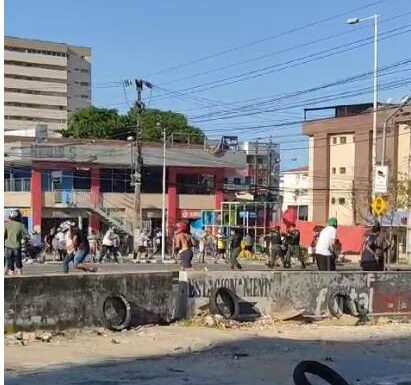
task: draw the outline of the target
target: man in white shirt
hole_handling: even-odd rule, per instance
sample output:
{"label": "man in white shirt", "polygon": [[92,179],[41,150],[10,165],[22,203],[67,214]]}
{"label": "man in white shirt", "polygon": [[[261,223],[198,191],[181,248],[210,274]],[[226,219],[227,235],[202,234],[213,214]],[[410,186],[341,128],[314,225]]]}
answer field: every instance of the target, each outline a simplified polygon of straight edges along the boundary
{"label": "man in white shirt", "polygon": [[336,271],[335,258],[335,246],[337,238],[337,234],[336,230],[337,226],[337,218],[329,218],[326,226],[320,233],[316,246],[315,250],[317,265],[319,271]]}
{"label": "man in white shirt", "polygon": [[103,258],[108,258],[109,262],[112,254],[113,254],[113,242],[115,234],[113,229],[111,226],[106,232],[103,238],[102,245],[102,250],[99,259],[99,263],[103,262]]}

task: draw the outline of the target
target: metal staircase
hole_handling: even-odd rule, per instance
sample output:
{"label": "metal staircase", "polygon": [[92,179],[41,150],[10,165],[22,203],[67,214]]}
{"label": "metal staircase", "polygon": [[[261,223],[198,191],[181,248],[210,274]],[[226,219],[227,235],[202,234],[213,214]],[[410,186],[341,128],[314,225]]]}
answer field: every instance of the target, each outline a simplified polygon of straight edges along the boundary
{"label": "metal staircase", "polygon": [[71,195],[71,202],[68,206],[74,207],[83,208],[89,211],[89,212],[97,214],[104,222],[116,227],[123,232],[129,235],[133,236],[133,226],[131,220],[126,216],[125,207],[119,207],[117,202],[112,202],[108,199],[103,200],[101,196],[94,198],[89,190],[75,190]]}

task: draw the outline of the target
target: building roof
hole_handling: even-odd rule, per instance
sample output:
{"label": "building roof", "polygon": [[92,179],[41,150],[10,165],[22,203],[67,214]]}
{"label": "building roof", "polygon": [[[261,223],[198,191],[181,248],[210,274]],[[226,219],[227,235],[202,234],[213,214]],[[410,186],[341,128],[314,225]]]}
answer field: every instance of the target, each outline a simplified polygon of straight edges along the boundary
{"label": "building roof", "polygon": [[281,174],[286,173],[291,173],[308,172],[309,168],[308,166],[304,166],[300,167],[287,170],[282,171]]}
{"label": "building roof", "polygon": [[25,49],[34,49],[46,51],[52,51],[66,53],[69,49],[75,52],[79,55],[87,56],[91,56],[91,48],[89,47],[73,45],[65,43],[61,43],[42,40],[21,38],[20,37],[4,36],[4,46],[10,46]]}
{"label": "building roof", "polygon": [[[130,167],[132,150],[129,142],[112,140],[102,141],[63,139],[51,139],[44,144],[36,145],[33,138],[5,137],[5,163],[11,164],[16,163],[29,165],[35,162],[64,162],[96,164],[108,167]],[[242,151],[228,150],[219,156],[213,155],[202,147],[198,146],[166,148],[166,166],[191,167],[240,168],[246,168],[246,153]],[[163,162],[163,150],[161,144],[144,143],[142,148],[143,164],[151,166],[161,166]]]}

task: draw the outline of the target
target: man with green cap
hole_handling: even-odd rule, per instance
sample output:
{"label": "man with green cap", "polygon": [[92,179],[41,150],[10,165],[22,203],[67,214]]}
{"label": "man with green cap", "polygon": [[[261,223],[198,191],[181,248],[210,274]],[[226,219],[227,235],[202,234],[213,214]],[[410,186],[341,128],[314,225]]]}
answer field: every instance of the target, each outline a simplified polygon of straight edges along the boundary
{"label": "man with green cap", "polygon": [[318,270],[321,271],[336,271],[335,256],[335,249],[337,237],[337,219],[332,217],[328,219],[327,226],[321,232],[318,238],[315,251]]}

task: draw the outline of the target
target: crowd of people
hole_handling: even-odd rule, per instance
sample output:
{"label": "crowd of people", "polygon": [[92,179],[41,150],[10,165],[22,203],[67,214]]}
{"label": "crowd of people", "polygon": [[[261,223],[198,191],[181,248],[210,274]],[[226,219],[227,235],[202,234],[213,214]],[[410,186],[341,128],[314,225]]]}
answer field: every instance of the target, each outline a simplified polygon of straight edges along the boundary
{"label": "crowd of people", "polygon": [[[31,256],[46,255],[52,256],[53,260],[62,262],[64,272],[68,273],[71,262],[74,269],[90,272],[96,272],[95,262],[113,261],[119,263],[123,254],[134,251],[129,239],[120,238],[120,232],[114,227],[108,228],[103,237],[93,230],[87,235],[76,226],[74,222],[66,221],[55,227],[51,228],[42,241],[39,228],[35,228],[30,235],[21,222],[21,214],[19,210],[12,210],[9,215],[9,221],[5,223],[5,274],[10,275],[22,275],[23,262],[33,257],[22,258],[24,253],[28,255],[27,248],[31,250]],[[206,263],[206,257],[210,257],[215,264],[222,260],[229,264],[231,269],[243,269],[239,260],[240,256],[251,257],[258,247],[261,255],[267,259],[268,268],[282,267],[288,269],[298,260],[303,270],[307,263],[307,256],[300,244],[300,232],[294,224],[290,224],[283,233],[280,226],[274,226],[267,235],[262,236],[255,242],[249,233],[243,234],[241,229],[231,229],[227,236],[220,229],[214,235],[205,228],[198,241],[191,235],[189,225],[184,222],[177,224],[172,243],[168,248],[168,254],[180,262],[183,270],[193,269],[194,249],[198,250],[199,263]],[[338,258],[343,247],[337,236],[337,218],[329,218],[326,227],[316,226],[308,252],[319,271],[335,271]],[[379,222],[375,222],[365,234],[361,251],[361,268],[365,271],[385,271],[385,261],[392,260],[396,246],[383,231]],[[151,234],[143,229],[137,240],[138,249],[134,256],[134,261],[138,262],[149,256],[149,248],[152,256],[161,252],[161,230],[155,229]],[[86,256],[90,256],[90,262],[86,261]],[[30,247],[25,243],[29,238]]]}
{"label": "crowd of people", "polygon": [[[216,263],[223,259],[230,264],[231,269],[241,269],[242,267],[238,259],[241,254],[250,255],[259,247],[261,255],[267,259],[268,268],[282,267],[288,270],[292,265],[292,261],[299,262],[301,267],[305,269],[308,262],[306,258],[311,257],[311,262],[316,264],[318,271],[335,271],[338,259],[342,254],[343,246],[337,236],[338,223],[336,218],[330,217],[326,226],[315,226],[312,240],[307,254],[300,244],[300,232],[295,224],[289,224],[285,232],[282,232],[280,226],[274,226],[269,233],[258,238],[258,244],[254,244],[252,236],[247,232],[243,237],[240,230],[231,230],[229,236],[224,236],[219,229],[215,235],[205,228],[199,240],[199,263],[205,263],[207,255]],[[365,271],[385,271],[385,261],[392,260],[396,247],[395,242],[389,240],[386,234],[382,230],[380,223],[376,220],[368,229],[364,237],[361,252],[360,267]],[[175,237],[175,248],[184,270],[192,268],[193,250],[196,242],[190,234],[188,225],[183,223],[178,225]]]}

